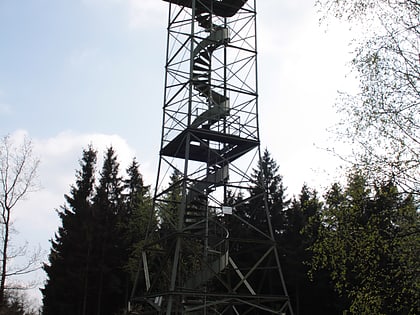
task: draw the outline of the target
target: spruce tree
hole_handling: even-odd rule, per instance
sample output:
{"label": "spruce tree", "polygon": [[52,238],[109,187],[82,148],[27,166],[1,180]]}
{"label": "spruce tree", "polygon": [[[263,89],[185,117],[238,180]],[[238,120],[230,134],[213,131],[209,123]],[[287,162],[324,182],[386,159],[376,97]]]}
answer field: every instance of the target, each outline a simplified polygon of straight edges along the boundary
{"label": "spruce tree", "polygon": [[181,202],[182,197],[181,193],[181,177],[175,172],[170,176],[170,180],[168,184],[168,187],[157,200],[158,204],[158,208],[160,223],[160,231],[162,236],[164,236],[174,232],[177,224],[179,207]]}
{"label": "spruce tree", "polygon": [[151,217],[152,203],[150,193],[150,186],[145,185],[141,174],[139,170],[139,165],[135,158],[132,162],[126,171],[128,177],[124,182],[124,193],[123,191],[124,203],[123,207],[118,217],[118,233],[121,237],[121,242],[123,249],[122,255],[125,262],[123,269],[125,273],[124,293],[126,302],[129,300],[132,289],[137,276],[139,262],[141,258],[141,251],[146,235],[148,229],[156,229],[158,222]]}
{"label": "spruce tree", "polygon": [[[163,290],[169,286],[170,273],[171,271],[166,252],[171,247],[174,237],[176,222],[181,196],[180,176],[174,173],[170,177],[170,181],[167,188],[163,191],[157,194],[152,202],[148,193],[141,197],[143,206],[139,207],[138,213],[134,216],[133,223],[137,226],[136,230],[142,233],[137,234],[138,242],[133,243],[134,250],[131,255],[130,262],[130,267],[134,271],[138,271],[133,290],[133,296],[140,296],[146,291],[146,281],[143,262],[141,254],[145,250],[143,245],[153,243],[154,237],[160,237],[159,241],[147,248],[148,252],[147,258],[148,270],[151,279],[157,278],[160,280],[150,284],[155,288],[159,287]],[[159,278],[155,275],[159,274]]]}
{"label": "spruce tree", "polygon": [[48,277],[45,287],[42,291],[44,304],[44,314],[65,315],[113,315],[126,306],[133,281],[129,262],[136,257],[136,250],[144,236],[146,216],[144,212],[150,205],[149,187],[145,186],[141,175],[138,171],[138,164],[134,161],[127,171],[129,179],[125,180],[119,175],[119,164],[113,148],[107,149],[97,186],[95,183],[96,152],[90,146],[88,150],[84,150],[81,162],[81,170],[76,173],[76,183],[71,189],[71,193],[66,196],[66,204],[59,213],[62,224],[53,241],[49,261],[44,267]]}
{"label": "spruce tree", "polygon": [[47,279],[44,289],[41,289],[43,296],[43,315],[58,315],[91,314],[87,307],[92,296],[91,291],[91,273],[95,263],[92,258],[94,233],[93,229],[92,200],[94,193],[95,169],[97,154],[94,148],[90,147],[83,151],[83,156],[80,162],[81,170],[76,172],[76,184],[71,187],[70,195],[65,195],[66,203],[58,213],[62,224],[51,243],[51,251],[49,257],[49,263],[44,264],[44,269],[47,275]]}
{"label": "spruce tree", "polygon": [[95,219],[94,250],[95,263],[94,277],[95,293],[94,291],[95,301],[92,306],[93,314],[100,315],[112,314],[125,304],[123,284],[125,276],[123,271],[124,259],[124,250],[122,241],[118,229],[118,217],[123,210],[123,182],[122,178],[119,174],[119,165],[114,149],[111,147],[106,150],[103,166],[100,175],[99,183],[96,188],[96,193],[93,204],[93,214]]}
{"label": "spruce tree", "polygon": [[[264,230],[267,230],[267,226],[266,205],[268,208],[269,218],[275,234],[280,234],[281,232],[284,219],[284,210],[290,202],[286,197],[285,191],[286,189],[283,183],[283,179],[279,173],[279,167],[267,149],[264,152],[262,157],[258,164],[256,169],[254,169],[251,175],[252,182],[251,195],[245,209],[246,215],[255,226],[260,227]],[[264,192],[266,193],[267,203],[265,203],[264,196]]]}
{"label": "spruce tree", "polygon": [[309,249],[317,239],[319,226],[321,221],[322,209],[322,204],[315,190],[311,190],[307,185],[304,185],[298,197],[294,197],[290,205],[285,211],[283,230],[281,234],[278,238],[279,242],[279,251],[281,254],[283,271],[286,283],[293,307],[296,315],[311,314],[337,314],[341,313],[338,297],[330,284],[325,272],[320,272],[310,278],[309,273],[310,268],[309,263],[312,259],[312,253]]}
{"label": "spruce tree", "polygon": [[[228,193],[229,201],[235,204],[235,215],[239,216],[243,218],[242,224],[231,224],[228,220],[229,234],[232,239],[238,240],[234,247],[230,247],[229,251],[235,261],[240,261],[244,266],[253,267],[253,262],[255,262],[267,252],[267,235],[270,235],[270,224],[272,229],[274,240],[278,238],[283,229],[284,217],[284,212],[285,208],[289,202],[285,195],[285,188],[283,184],[282,176],[278,173],[279,167],[276,162],[271,156],[268,150],[265,150],[261,159],[250,176],[251,180],[250,196],[241,194],[234,196]],[[262,288],[258,288],[262,293],[271,294],[284,293],[281,282],[272,281],[272,269],[263,267],[261,264],[258,271],[254,271],[252,277],[267,280],[262,282],[269,284]],[[274,262],[270,261],[265,261],[262,263],[269,266]]]}

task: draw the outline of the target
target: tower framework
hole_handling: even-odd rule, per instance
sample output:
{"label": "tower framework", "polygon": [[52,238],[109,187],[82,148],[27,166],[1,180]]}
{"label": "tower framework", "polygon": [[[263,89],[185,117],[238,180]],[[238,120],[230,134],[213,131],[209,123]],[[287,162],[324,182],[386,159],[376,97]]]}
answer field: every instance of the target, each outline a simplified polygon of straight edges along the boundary
{"label": "tower framework", "polygon": [[[133,291],[132,309],[142,314],[293,314],[282,274],[277,248],[271,223],[264,178],[257,182],[248,174],[261,158],[258,119],[257,42],[255,0],[165,0],[169,7],[162,136],[156,188],[151,219],[158,228],[150,230],[144,245],[138,282]],[[254,185],[260,185],[259,194],[249,192]],[[261,205],[250,209],[251,204]]]}

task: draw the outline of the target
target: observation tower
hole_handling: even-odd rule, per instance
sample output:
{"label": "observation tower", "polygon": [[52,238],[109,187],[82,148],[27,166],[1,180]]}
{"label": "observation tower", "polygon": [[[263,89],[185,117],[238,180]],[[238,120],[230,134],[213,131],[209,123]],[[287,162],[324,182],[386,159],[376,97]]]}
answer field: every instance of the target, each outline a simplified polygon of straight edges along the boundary
{"label": "observation tower", "polygon": [[153,209],[150,219],[157,228],[150,228],[144,244],[138,278],[134,287],[130,307],[133,314],[241,314],[293,314],[284,281],[271,222],[264,177],[257,182],[249,176],[261,158],[258,119],[257,43],[255,0],[165,0],[169,7],[161,147]]}

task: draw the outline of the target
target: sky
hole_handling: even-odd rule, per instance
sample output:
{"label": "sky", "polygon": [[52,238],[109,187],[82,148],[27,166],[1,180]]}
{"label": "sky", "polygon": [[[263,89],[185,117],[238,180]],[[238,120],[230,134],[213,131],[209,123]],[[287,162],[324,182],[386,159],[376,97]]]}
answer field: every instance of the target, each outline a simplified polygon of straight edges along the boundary
{"label": "sky", "polygon": [[[83,148],[91,144],[101,154],[111,145],[116,149],[123,171],[133,157],[137,158],[146,183],[152,185],[155,181],[160,143],[164,80],[164,71],[168,2],[157,0],[0,0],[0,137],[9,134],[17,141],[25,136],[32,139],[35,154],[40,158],[39,177],[41,189],[20,203],[14,214],[15,245],[27,241],[29,248],[40,246],[45,251],[44,261],[49,250],[49,243],[60,223],[56,211],[64,202],[64,196],[74,182]],[[332,23],[327,27],[318,25],[319,16],[311,0],[264,0],[257,2],[259,105],[260,132],[262,147],[268,149],[277,163],[289,196],[297,195],[304,182],[321,192],[342,174],[336,171],[342,163],[324,149],[340,146],[329,131],[340,119],[333,107],[339,90],[349,90],[356,84],[349,76],[349,34],[344,25]],[[46,276],[40,271],[30,277],[37,279],[41,287]],[[28,293],[40,301],[40,295],[37,288]],[[103,162],[100,154],[98,166]]]}

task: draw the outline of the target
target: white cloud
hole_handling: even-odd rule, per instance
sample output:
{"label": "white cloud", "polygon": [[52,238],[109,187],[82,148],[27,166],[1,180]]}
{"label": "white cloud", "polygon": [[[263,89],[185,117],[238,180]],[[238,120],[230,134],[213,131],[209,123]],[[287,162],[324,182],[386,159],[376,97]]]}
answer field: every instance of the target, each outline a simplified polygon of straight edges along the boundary
{"label": "white cloud", "polygon": [[70,184],[74,182],[75,169],[79,169],[79,161],[82,155],[82,151],[90,145],[98,151],[98,157],[97,168],[101,170],[103,159],[103,155],[107,148],[112,146],[116,152],[120,166],[120,171],[124,172],[128,165],[136,155],[136,151],[127,143],[127,141],[118,135],[112,135],[96,133],[88,134],[80,134],[70,131],[66,131],[47,139],[35,139],[34,142],[35,149],[41,160],[41,164],[40,169],[42,185],[49,190],[59,190],[67,192]]}
{"label": "white cloud", "polygon": [[[14,226],[18,234],[14,235],[16,244],[22,244],[27,240],[30,247],[40,246],[47,254],[50,246],[49,241],[54,235],[60,223],[56,210],[65,203],[64,194],[70,193],[70,185],[74,183],[76,170],[80,170],[79,161],[82,156],[82,151],[90,145],[98,151],[97,169],[101,170],[102,166],[104,153],[108,147],[112,146],[117,154],[120,167],[121,174],[125,174],[125,170],[137,153],[121,136],[97,133],[81,134],[70,131],[67,131],[46,139],[32,139],[34,150],[34,154],[40,158],[39,176],[42,186],[41,190],[27,196],[28,198],[17,205],[14,214]],[[150,170],[150,164],[144,164],[140,162],[140,171],[145,177],[146,183],[150,181],[155,170]],[[18,130],[11,134],[12,141],[20,142],[25,137],[31,137],[26,130]],[[31,295],[40,301],[41,297],[37,289],[36,289],[31,291]],[[40,280],[44,279],[45,275],[40,271],[36,275]]]}
{"label": "white cloud", "polygon": [[[40,234],[38,236],[47,234],[48,236],[45,240],[52,236],[54,231],[57,227],[57,218],[54,210],[64,203],[64,199],[63,195],[69,192],[70,186],[75,180],[75,171],[79,169],[79,161],[82,155],[82,150],[87,148],[90,143],[98,152],[98,158],[97,169],[101,170],[103,159],[103,154],[108,147],[112,146],[116,151],[121,168],[122,174],[135,155],[135,151],[124,139],[117,135],[109,135],[96,133],[90,134],[77,134],[69,131],[61,133],[53,137],[46,139],[33,139],[34,155],[40,158],[41,163],[38,170],[41,186],[40,190],[29,195],[26,201],[20,204],[15,213],[15,218],[19,224],[24,226],[22,235],[26,234],[24,231],[35,229],[39,229]],[[25,136],[30,136],[25,130],[19,130],[11,134],[13,141],[18,141]]]}
{"label": "white cloud", "polygon": [[[75,172],[80,169],[79,161],[82,156],[82,151],[90,145],[98,151],[98,156],[97,167],[98,171],[102,168],[103,158],[105,152],[108,147],[112,146],[117,154],[120,167],[121,174],[124,174],[127,167],[136,155],[136,151],[129,145],[125,139],[117,135],[110,135],[97,133],[87,134],[78,134],[70,131],[66,131],[47,139],[33,139],[34,153],[41,161],[38,171],[41,187],[39,191],[28,195],[28,199],[24,201],[16,211],[15,219],[31,229],[40,229],[40,234],[43,230],[48,234],[48,238],[52,236],[53,230],[57,228],[57,218],[54,210],[64,203],[64,194],[69,193],[71,184],[75,183]],[[25,130],[17,130],[11,136],[13,141],[21,141],[25,135],[31,137]],[[143,165],[140,160],[141,166],[141,173],[145,168],[146,178],[152,178],[150,170],[148,168],[148,164]],[[32,226],[33,222],[39,223]]]}
{"label": "white cloud", "polygon": [[28,138],[28,133],[26,130],[22,129],[17,129],[19,130],[16,130],[12,133],[9,135],[11,140],[11,143],[16,145],[20,145],[23,142],[25,138]]}

